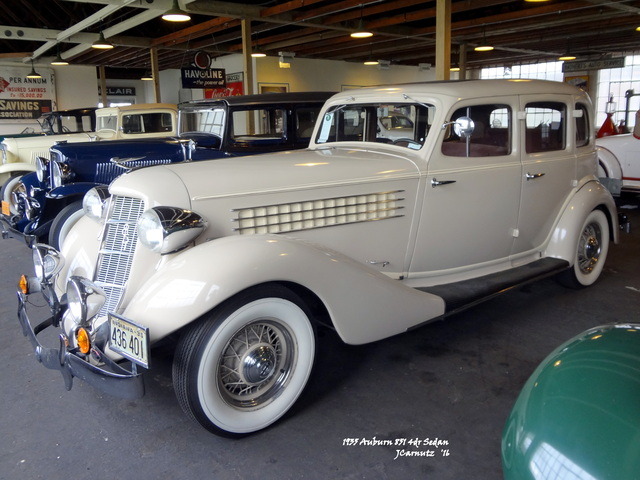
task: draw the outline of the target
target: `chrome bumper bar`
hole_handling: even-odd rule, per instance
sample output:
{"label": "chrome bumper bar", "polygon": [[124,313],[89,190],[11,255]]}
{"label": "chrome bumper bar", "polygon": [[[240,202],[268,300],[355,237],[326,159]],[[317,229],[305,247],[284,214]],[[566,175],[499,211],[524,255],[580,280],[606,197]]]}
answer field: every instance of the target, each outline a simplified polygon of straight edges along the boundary
{"label": "chrome bumper bar", "polygon": [[59,334],[59,348],[47,348],[39,342],[37,335],[49,327],[54,326],[54,317],[52,316],[35,327],[32,327],[26,310],[27,296],[18,290],[18,316],[24,335],[28,338],[35,350],[36,359],[48,369],[61,371],[67,391],[72,388],[74,376],[79,378],[104,393],[121,398],[130,399],[141,398],[144,394],[144,386],[142,374],[137,372],[136,365],[132,363],[130,371],[116,363],[100,352],[103,365],[98,367],[86,361],[77,354],[74,349],[70,348],[64,334]]}

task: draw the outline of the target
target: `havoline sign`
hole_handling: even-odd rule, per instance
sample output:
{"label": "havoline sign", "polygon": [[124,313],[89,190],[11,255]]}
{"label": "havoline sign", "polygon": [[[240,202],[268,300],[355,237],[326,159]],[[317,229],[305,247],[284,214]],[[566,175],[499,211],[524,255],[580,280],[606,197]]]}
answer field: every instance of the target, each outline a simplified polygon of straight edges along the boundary
{"label": "havoline sign", "polygon": [[225,69],[212,69],[190,68],[182,68],[181,70],[182,88],[211,88],[224,87],[226,86],[225,75]]}

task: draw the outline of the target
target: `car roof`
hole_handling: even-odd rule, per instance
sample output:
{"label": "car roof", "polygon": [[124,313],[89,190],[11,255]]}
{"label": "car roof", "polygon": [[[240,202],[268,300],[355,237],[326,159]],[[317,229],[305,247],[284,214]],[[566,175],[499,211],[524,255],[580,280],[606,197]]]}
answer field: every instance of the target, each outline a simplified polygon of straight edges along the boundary
{"label": "car roof", "polygon": [[246,106],[266,104],[279,104],[288,103],[293,104],[297,103],[320,102],[324,102],[336,92],[319,92],[298,92],[268,93],[248,95],[233,96],[211,99],[194,100],[179,104],[179,108],[188,108],[191,106],[211,105],[242,106]]}
{"label": "car roof", "polygon": [[412,94],[416,95],[427,94],[441,95],[459,98],[476,98],[488,96],[520,95],[529,94],[565,94],[587,96],[585,92],[571,85],[562,82],[528,79],[489,79],[485,80],[459,80],[437,81],[365,87],[346,91],[336,94],[331,101],[333,103],[356,99],[367,100],[374,97],[383,98],[392,94]]}

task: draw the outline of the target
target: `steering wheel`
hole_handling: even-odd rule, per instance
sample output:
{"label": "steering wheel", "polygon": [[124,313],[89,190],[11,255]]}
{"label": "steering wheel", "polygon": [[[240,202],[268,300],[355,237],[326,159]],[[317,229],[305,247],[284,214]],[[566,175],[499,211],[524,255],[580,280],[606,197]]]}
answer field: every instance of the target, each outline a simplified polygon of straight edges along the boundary
{"label": "steering wheel", "polygon": [[395,145],[406,147],[414,149],[418,149],[422,146],[420,143],[408,138],[401,138],[394,140],[393,143]]}

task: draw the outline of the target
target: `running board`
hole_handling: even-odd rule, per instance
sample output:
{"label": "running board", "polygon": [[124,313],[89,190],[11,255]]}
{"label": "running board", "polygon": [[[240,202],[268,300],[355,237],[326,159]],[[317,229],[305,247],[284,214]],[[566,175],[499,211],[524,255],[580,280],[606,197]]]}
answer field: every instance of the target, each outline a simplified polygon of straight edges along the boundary
{"label": "running board", "polygon": [[553,258],[544,258],[525,265],[504,271],[472,279],[459,282],[429,287],[421,287],[416,289],[421,291],[439,296],[445,301],[445,312],[443,316],[448,316],[471,307],[505,292],[521,286],[556,274],[570,267],[570,263],[564,260]]}

